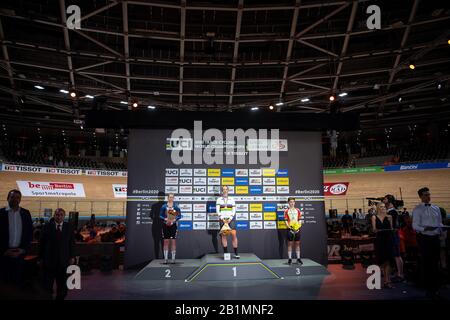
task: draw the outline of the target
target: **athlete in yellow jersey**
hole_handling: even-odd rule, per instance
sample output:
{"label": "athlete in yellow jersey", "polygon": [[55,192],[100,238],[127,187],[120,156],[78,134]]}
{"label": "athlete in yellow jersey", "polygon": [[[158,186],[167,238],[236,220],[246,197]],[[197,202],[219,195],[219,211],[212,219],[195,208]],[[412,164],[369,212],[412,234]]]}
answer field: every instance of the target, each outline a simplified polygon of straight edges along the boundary
{"label": "athlete in yellow jersey", "polygon": [[287,226],[288,230],[287,240],[288,252],[288,264],[292,264],[292,248],[294,243],[296,252],[298,265],[303,263],[300,257],[300,229],[302,224],[301,219],[302,221],[302,214],[300,210],[295,207],[295,198],[289,196],[288,200],[289,208],[285,210],[284,214],[285,222]]}

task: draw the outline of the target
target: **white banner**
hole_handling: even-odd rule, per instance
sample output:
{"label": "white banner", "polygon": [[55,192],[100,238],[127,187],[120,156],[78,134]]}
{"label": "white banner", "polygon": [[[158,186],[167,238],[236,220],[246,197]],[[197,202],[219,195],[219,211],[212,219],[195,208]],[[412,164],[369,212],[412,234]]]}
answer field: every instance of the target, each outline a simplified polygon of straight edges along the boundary
{"label": "white banner", "polygon": [[16,181],[19,188],[23,196],[44,197],[85,197],[85,194],[83,184],[79,183],[63,182],[51,182],[29,181]]}
{"label": "white banner", "polygon": [[126,198],[127,196],[127,185],[125,184],[114,184],[112,185],[113,189],[114,197],[117,198]]}
{"label": "white banner", "polygon": [[94,176],[113,177],[127,177],[127,172],[125,171],[117,171],[99,170],[86,170],[85,173],[85,175],[90,176]]}

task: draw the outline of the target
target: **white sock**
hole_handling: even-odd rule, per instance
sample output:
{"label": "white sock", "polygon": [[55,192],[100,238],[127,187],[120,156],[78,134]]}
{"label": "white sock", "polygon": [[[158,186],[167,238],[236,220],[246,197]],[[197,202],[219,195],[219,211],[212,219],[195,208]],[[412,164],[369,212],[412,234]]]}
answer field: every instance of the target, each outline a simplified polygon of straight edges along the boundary
{"label": "white sock", "polygon": [[164,250],[164,259],[167,260],[168,258],[168,250]]}
{"label": "white sock", "polygon": [[291,259],[292,259],[292,250],[288,250],[288,258]]}
{"label": "white sock", "polygon": [[175,260],[176,252],[174,249],[172,252],[171,250],[171,256],[172,260]]}
{"label": "white sock", "polygon": [[297,259],[300,259],[300,249],[297,249],[296,251]]}

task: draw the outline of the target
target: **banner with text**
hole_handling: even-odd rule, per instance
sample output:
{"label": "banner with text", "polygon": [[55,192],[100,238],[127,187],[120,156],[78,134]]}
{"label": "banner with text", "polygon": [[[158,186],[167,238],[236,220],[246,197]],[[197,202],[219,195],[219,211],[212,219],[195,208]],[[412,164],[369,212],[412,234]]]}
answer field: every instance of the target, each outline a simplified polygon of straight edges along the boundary
{"label": "banner with text", "polygon": [[68,197],[85,198],[85,193],[83,184],[79,183],[61,182],[52,182],[30,181],[16,181],[19,188],[23,196],[42,197]]}

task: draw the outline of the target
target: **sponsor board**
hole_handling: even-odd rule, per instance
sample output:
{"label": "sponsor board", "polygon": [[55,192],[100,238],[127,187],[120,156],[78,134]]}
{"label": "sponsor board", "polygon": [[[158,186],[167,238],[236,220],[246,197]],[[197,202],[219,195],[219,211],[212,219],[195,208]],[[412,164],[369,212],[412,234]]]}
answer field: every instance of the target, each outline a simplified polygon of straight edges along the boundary
{"label": "sponsor board", "polygon": [[324,194],[325,196],[329,196],[346,195],[347,191],[348,191],[349,183],[347,182],[336,182],[332,183],[324,183]]}
{"label": "sponsor board", "polygon": [[277,186],[277,193],[280,194],[289,194],[289,187],[287,186]]}
{"label": "sponsor board", "polygon": [[263,229],[263,222],[261,221],[250,221],[249,224],[249,228],[252,229]]}
{"label": "sponsor board", "polygon": [[229,178],[222,178],[222,185],[234,185],[235,183],[235,178],[231,178],[227,177]]}
{"label": "sponsor board", "polygon": [[274,177],[275,175],[275,169],[269,168],[268,168],[261,169],[264,171],[262,172],[264,177]]}
{"label": "sponsor board", "polygon": [[264,203],[263,206],[263,211],[268,212],[273,212],[277,211],[277,205],[274,203]]}
{"label": "sponsor board", "polygon": [[266,194],[274,194],[276,193],[276,189],[275,186],[264,186],[263,189],[263,193]]}
{"label": "sponsor board", "polygon": [[263,176],[262,175],[262,170],[260,169],[249,169],[249,175],[252,177],[256,176],[257,177]]}
{"label": "sponsor board", "polygon": [[208,190],[208,194],[220,194],[220,186],[208,186],[207,189]]}
{"label": "sponsor board", "polygon": [[178,229],[181,230],[192,230],[193,228],[193,222],[191,221],[182,221],[180,220],[178,225]]}
{"label": "sponsor board", "polygon": [[179,186],[179,192],[182,194],[192,194],[193,190],[192,191],[192,186]]}
{"label": "sponsor board", "polygon": [[208,176],[211,177],[220,177],[221,173],[221,170],[219,169],[208,169]]}
{"label": "sponsor board", "polygon": [[264,221],[264,229],[277,229],[277,222],[275,221]]}
{"label": "sponsor board", "polygon": [[248,139],[247,144],[247,150],[250,151],[274,151],[283,152],[288,151],[288,143],[287,139]]}
{"label": "sponsor board", "polygon": [[166,141],[166,150],[171,150],[169,151],[176,150],[193,150],[193,142],[192,138],[167,138]]}
{"label": "sponsor board", "polygon": [[220,230],[220,223],[218,222],[207,222],[207,229],[210,230]]}
{"label": "sponsor board", "polygon": [[282,211],[283,213],[286,209],[290,208],[289,207],[288,203],[278,203],[277,206],[277,211]]}
{"label": "sponsor board", "polygon": [[127,185],[125,184],[112,184],[113,192],[115,198],[126,198],[127,196]]}
{"label": "sponsor board", "polygon": [[250,211],[253,212],[260,212],[263,210],[263,206],[262,203],[251,203],[250,206]]}
{"label": "sponsor board", "polygon": [[205,177],[194,177],[193,182],[194,185],[206,185],[207,183],[207,178]]}
{"label": "sponsor board", "polygon": [[222,177],[234,177],[235,171],[234,173],[234,169],[222,169]]}
{"label": "sponsor board", "polygon": [[209,221],[219,221],[219,217],[218,213],[212,212],[211,212],[207,214],[207,217]]}
{"label": "sponsor board", "polygon": [[288,186],[289,184],[289,178],[285,177],[279,178],[277,176],[276,181],[277,185],[284,186]]}
{"label": "sponsor board", "polygon": [[200,222],[196,221],[194,221],[193,224],[193,230],[206,230],[207,224],[205,221]]}
{"label": "sponsor board", "polygon": [[262,194],[263,193],[262,186],[250,186],[250,193],[251,195],[255,195]]}
{"label": "sponsor board", "polygon": [[238,177],[247,177],[248,175],[248,169],[236,169],[235,172],[235,176]]}
{"label": "sponsor board", "polygon": [[266,185],[275,185],[276,183],[276,182],[275,178],[263,178],[263,184]]}
{"label": "sponsor board", "polygon": [[250,220],[262,220],[263,218],[262,212],[250,212]]}
{"label": "sponsor board", "polygon": [[178,176],[179,170],[176,168],[166,168],[166,176],[175,177],[173,176]]}
{"label": "sponsor board", "polygon": [[220,178],[208,178],[208,185],[215,185],[220,186]]}
{"label": "sponsor board", "polygon": [[179,184],[182,185],[192,185],[193,179],[190,177],[180,177],[179,180]]}
{"label": "sponsor board", "polygon": [[285,221],[284,212],[277,211],[277,220],[281,220],[284,221],[284,219]]}
{"label": "sponsor board", "polygon": [[192,219],[192,212],[185,212],[183,210],[181,216],[180,221],[191,221]]}
{"label": "sponsor board", "polygon": [[237,205],[236,203],[236,212],[247,212],[249,209],[249,205],[247,204],[238,203]]}
{"label": "sponsor board", "polygon": [[252,176],[249,180],[249,185],[262,185],[262,178],[252,178]]}
{"label": "sponsor board", "polygon": [[245,220],[249,220],[249,213],[247,212],[237,212],[236,215],[236,220],[240,220],[238,221]]}
{"label": "sponsor board", "polygon": [[180,170],[180,176],[192,176],[193,174],[193,169],[183,168],[181,169]]}
{"label": "sponsor board", "polygon": [[277,172],[277,177],[288,177],[288,169],[279,169]]}
{"label": "sponsor board", "polygon": [[263,217],[264,215],[264,220],[274,220],[272,221],[276,220],[277,217],[276,212],[264,212]]}
{"label": "sponsor board", "polygon": [[171,193],[177,194],[178,192],[178,186],[165,186],[165,192],[166,194]]}
{"label": "sponsor board", "polygon": [[178,205],[182,213],[184,213],[186,211],[192,211],[192,204],[187,203],[183,203]]}
{"label": "sponsor board", "polygon": [[121,177],[126,176],[126,173],[119,171],[98,170],[97,170],[86,170],[85,173],[85,175],[90,176],[94,176],[113,177]]}
{"label": "sponsor board", "polygon": [[277,228],[280,229],[287,229],[287,226],[284,220],[282,221],[277,221]]}
{"label": "sponsor board", "polygon": [[235,189],[235,193],[238,194],[248,194],[248,186],[236,186]]}
{"label": "sponsor board", "polygon": [[236,230],[244,230],[249,229],[249,222],[247,221],[236,221]]}
{"label": "sponsor board", "polygon": [[168,185],[178,185],[179,179],[178,181],[178,177],[166,177],[165,180],[165,184]]}
{"label": "sponsor board", "polygon": [[198,176],[205,177],[207,176],[207,170],[205,169],[193,169],[194,173],[194,176]]}
{"label": "sponsor board", "polygon": [[193,193],[196,194],[206,194],[207,188],[206,186],[194,186],[193,189]]}
{"label": "sponsor board", "polygon": [[206,220],[206,216],[207,216],[206,212],[194,212],[193,215],[193,220],[196,221],[204,221]]}
{"label": "sponsor board", "polygon": [[[83,173],[81,169],[58,168],[45,168],[45,170],[44,172],[48,174],[53,174],[72,175],[82,175],[82,173]],[[111,172],[111,174],[108,175],[106,174],[102,176],[123,176],[127,177],[126,172],[112,171],[108,171],[106,172]],[[117,173],[116,175],[112,174],[113,173]]]}
{"label": "sponsor board", "polygon": [[193,209],[194,212],[206,212],[206,203],[203,203],[199,204],[194,204]]}
{"label": "sponsor board", "polygon": [[249,184],[249,181],[247,177],[237,177],[235,180],[235,184],[237,185],[244,186]]}
{"label": "sponsor board", "polygon": [[31,181],[22,181],[20,180],[16,182],[23,196],[38,197],[78,197],[85,198],[85,193],[83,184],[79,183],[63,182],[53,182]]}

